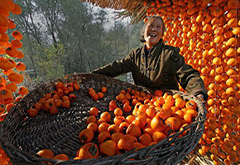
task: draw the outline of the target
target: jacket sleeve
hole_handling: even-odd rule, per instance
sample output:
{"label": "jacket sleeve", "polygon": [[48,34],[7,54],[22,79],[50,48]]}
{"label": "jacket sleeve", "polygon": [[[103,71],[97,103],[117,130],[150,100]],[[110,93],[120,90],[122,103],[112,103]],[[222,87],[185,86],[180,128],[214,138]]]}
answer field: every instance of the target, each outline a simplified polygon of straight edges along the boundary
{"label": "jacket sleeve", "polygon": [[111,77],[115,77],[122,74],[132,71],[133,61],[134,51],[131,52],[131,53],[122,59],[120,60],[115,60],[115,61],[104,66],[99,68],[92,71],[90,72],[93,73],[102,74]]}
{"label": "jacket sleeve", "polygon": [[192,68],[193,67],[185,63],[185,61],[184,57],[179,54],[179,48],[177,48],[173,51],[172,56],[173,62],[175,59],[176,66],[175,64],[176,70],[176,76],[178,81],[183,88],[189,93],[195,95],[202,94],[204,95],[204,99],[207,100],[208,96],[207,95],[207,91],[204,84],[203,80],[202,80],[198,71]]}

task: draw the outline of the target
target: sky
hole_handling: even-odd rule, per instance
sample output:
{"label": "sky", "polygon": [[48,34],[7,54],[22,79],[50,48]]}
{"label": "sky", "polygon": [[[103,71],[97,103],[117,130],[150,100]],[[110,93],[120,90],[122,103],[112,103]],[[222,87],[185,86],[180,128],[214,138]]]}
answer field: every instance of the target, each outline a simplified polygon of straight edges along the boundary
{"label": "sky", "polygon": [[[114,20],[122,22],[126,24],[130,24],[130,17],[122,18],[117,18],[119,19],[114,18],[118,15],[114,12],[118,12],[122,10],[116,10],[109,8],[104,8],[104,10],[108,13],[107,17],[108,16],[107,18],[108,20],[106,24],[105,23],[105,28],[107,29],[111,28],[114,24]],[[92,9],[97,12],[97,11],[101,8],[97,6],[89,3],[90,6],[94,8]]]}

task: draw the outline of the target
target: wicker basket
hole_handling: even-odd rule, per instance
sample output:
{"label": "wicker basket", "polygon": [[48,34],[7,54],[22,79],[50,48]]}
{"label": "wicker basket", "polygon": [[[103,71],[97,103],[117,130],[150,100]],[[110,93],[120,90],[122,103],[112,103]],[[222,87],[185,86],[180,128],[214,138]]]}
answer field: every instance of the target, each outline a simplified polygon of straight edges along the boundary
{"label": "wicker basket", "polygon": [[[162,164],[178,164],[189,152],[195,148],[203,132],[204,128],[205,115],[206,111],[205,106],[197,99],[193,96],[185,93],[173,90],[166,91],[172,94],[178,93],[186,100],[194,100],[198,106],[198,115],[194,123],[191,124],[182,131],[189,129],[188,134],[180,138],[178,137],[181,132],[176,133],[166,138],[157,144],[149,146],[137,151],[132,151],[122,154],[110,157],[102,157],[98,159],[74,160],[69,160],[64,162],[60,162],[52,159],[44,159],[37,156],[36,152],[44,148],[50,149],[56,154],[65,153],[71,158],[75,157],[77,150],[81,147],[78,136],[79,132],[86,127],[85,120],[87,118],[90,107],[95,106],[102,112],[104,111],[108,111],[108,104],[110,100],[114,99],[117,94],[123,89],[127,89],[129,87],[133,89],[146,90],[146,89],[112,78],[96,74],[80,74],[69,75],[46,84],[39,85],[20,101],[16,105],[9,113],[4,121],[0,125],[0,138],[1,146],[14,164],[42,164],[43,161],[60,164],[146,164],[151,164],[155,163]],[[77,81],[80,85],[80,90],[73,93],[78,97],[76,101],[71,103],[71,109],[66,109],[62,108],[57,115],[50,115],[42,111],[35,117],[33,118],[28,117],[26,110],[32,106],[36,102],[47,93],[53,90],[56,82],[58,81],[67,82]],[[109,90],[103,100],[93,101],[88,94],[88,89],[91,87],[98,91],[102,86],[106,86]]]}

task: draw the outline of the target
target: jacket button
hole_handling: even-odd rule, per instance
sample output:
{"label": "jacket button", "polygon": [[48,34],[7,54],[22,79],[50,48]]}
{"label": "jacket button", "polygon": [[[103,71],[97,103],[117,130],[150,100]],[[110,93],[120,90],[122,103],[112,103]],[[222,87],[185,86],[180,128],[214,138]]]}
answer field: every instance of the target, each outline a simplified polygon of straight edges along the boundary
{"label": "jacket button", "polygon": [[169,80],[169,78],[165,72],[163,75],[163,78],[162,78],[164,82],[168,82]]}

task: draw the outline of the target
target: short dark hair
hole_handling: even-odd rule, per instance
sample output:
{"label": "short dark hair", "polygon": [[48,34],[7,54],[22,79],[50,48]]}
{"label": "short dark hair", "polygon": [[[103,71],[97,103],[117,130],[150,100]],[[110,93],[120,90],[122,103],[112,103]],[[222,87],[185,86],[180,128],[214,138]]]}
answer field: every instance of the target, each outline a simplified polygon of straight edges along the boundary
{"label": "short dark hair", "polygon": [[155,19],[160,19],[162,21],[163,25],[163,35],[165,30],[165,25],[163,20],[162,17],[158,16],[154,15],[156,16],[151,16],[148,20],[143,26],[140,32],[140,40],[141,42],[145,42],[144,35],[144,33],[146,26],[150,20]]}

